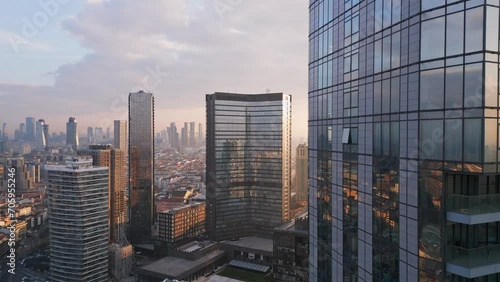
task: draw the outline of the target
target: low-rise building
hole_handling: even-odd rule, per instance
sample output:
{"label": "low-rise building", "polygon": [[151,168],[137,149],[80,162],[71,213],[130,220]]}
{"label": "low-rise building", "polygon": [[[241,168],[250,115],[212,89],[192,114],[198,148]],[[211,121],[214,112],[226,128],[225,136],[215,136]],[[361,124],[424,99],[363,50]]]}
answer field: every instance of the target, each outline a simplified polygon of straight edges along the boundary
{"label": "low-rise building", "polygon": [[273,237],[273,275],[274,281],[299,282],[308,282],[308,247],[308,217],[307,212],[303,212],[295,219],[280,226],[274,230]]}

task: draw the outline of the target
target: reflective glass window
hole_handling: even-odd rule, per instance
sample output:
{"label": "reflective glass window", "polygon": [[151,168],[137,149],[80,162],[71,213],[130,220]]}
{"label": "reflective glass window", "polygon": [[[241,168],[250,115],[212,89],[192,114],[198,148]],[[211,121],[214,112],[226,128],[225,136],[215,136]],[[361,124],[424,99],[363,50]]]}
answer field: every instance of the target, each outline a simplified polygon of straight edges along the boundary
{"label": "reflective glass window", "polygon": [[497,157],[498,147],[497,142],[498,132],[497,134],[498,126],[498,120],[496,119],[485,119],[485,138],[484,143],[485,141],[484,150],[484,161],[487,162],[497,162]]}
{"label": "reflective glass window", "polygon": [[486,63],[485,70],[486,72],[484,85],[485,83],[485,106],[497,107],[498,94],[499,93],[498,88],[498,64],[490,63]]}
{"label": "reflective glass window", "polygon": [[445,38],[445,17],[441,17],[435,19],[426,21],[421,23],[421,59],[425,60],[443,57],[444,56]]}
{"label": "reflective glass window", "polygon": [[483,96],[483,77],[482,66],[481,62],[476,64],[471,64],[465,65],[464,80],[464,107],[481,107],[483,103],[482,104]]}
{"label": "reflective glass window", "polygon": [[447,56],[461,54],[463,53],[464,46],[463,42],[464,42],[464,12],[460,12],[455,14],[449,15],[447,17],[447,30],[446,35],[447,41],[446,52]]}
{"label": "reflective glass window", "polygon": [[481,148],[482,130],[481,119],[464,119],[464,162],[480,162],[482,154],[481,153]]}
{"label": "reflective glass window", "polygon": [[423,110],[442,109],[444,105],[444,69],[434,69],[436,70],[421,71],[420,90],[420,108]]}
{"label": "reflective glass window", "polygon": [[462,132],[463,130],[462,119],[449,119],[445,121],[445,160],[456,161],[462,161]]}
{"label": "reflective glass window", "polygon": [[441,6],[445,4],[445,0],[422,0],[422,11],[428,10],[433,8]]}
{"label": "reflective glass window", "polygon": [[488,6],[487,8],[486,23],[486,50],[497,52],[498,52],[499,36],[499,9],[495,7],[492,7]]}
{"label": "reflective glass window", "polygon": [[465,42],[465,52],[468,53],[468,52],[481,51],[483,48],[483,25],[484,27],[483,20],[483,7],[480,7],[472,9],[466,11],[466,16],[465,35],[466,33]]}
{"label": "reflective glass window", "polygon": [[450,67],[446,68],[446,92],[445,96],[446,102],[446,108],[462,108],[463,104],[463,66],[459,66],[455,67]]}
{"label": "reflective glass window", "polygon": [[419,141],[420,149],[420,157],[426,159],[434,159],[439,160],[443,158],[443,143],[444,139],[443,120],[422,120],[420,123],[420,143]]}

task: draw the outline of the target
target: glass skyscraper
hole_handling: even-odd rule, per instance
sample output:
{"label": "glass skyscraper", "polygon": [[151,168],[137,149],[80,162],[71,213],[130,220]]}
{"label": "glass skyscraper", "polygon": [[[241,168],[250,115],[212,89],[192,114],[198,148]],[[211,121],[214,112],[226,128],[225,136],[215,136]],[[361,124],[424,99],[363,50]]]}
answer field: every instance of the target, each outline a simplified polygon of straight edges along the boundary
{"label": "glass skyscraper", "polygon": [[141,91],[129,94],[129,176],[130,180],[129,193],[129,198],[130,220],[129,227],[130,239],[131,243],[151,242],[154,211],[153,179],[154,175],[154,98],[153,94]]}
{"label": "glass skyscraper", "polygon": [[291,152],[291,96],[280,93],[258,94],[249,95],[226,93],[214,93],[206,96],[207,118],[207,211],[206,218],[208,235],[214,240],[223,240],[243,237],[258,234],[272,238],[273,229],[290,218]]}
{"label": "glass skyscraper", "polygon": [[78,130],[76,118],[70,116],[69,120],[66,125],[66,135],[67,133],[66,140],[67,138],[66,144],[71,146],[74,152],[78,149],[79,143]]}
{"label": "glass skyscraper", "polygon": [[500,187],[498,151],[499,2],[487,0],[310,0],[309,65],[309,155],[310,281],[500,281],[500,201]]}

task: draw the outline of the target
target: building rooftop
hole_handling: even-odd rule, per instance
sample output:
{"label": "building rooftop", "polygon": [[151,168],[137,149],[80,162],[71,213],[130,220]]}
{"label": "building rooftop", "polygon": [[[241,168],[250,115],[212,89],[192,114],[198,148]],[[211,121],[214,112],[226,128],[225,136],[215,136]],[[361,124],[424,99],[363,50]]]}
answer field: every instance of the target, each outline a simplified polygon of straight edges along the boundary
{"label": "building rooftop", "polygon": [[165,278],[182,279],[190,274],[195,272],[209,265],[215,261],[224,258],[226,252],[221,250],[217,250],[204,256],[194,261],[176,257],[168,256],[157,261],[140,269],[139,273],[150,276],[160,278]]}
{"label": "building rooftop", "polygon": [[302,233],[306,235],[308,234],[308,212],[306,208],[305,210],[297,214],[297,215],[294,219],[283,224],[276,228],[276,230],[293,232]]}
{"label": "building rooftop", "polygon": [[180,210],[196,206],[205,205],[204,203],[192,203],[194,204],[189,204],[177,207],[172,208],[167,210],[165,210],[159,213],[169,213],[173,214]]}
{"label": "building rooftop", "polygon": [[222,241],[221,244],[231,245],[236,247],[252,249],[268,252],[273,252],[273,240],[271,239],[264,238],[260,237],[252,236],[250,237],[245,237],[240,239],[236,241],[226,240],[228,241]]}

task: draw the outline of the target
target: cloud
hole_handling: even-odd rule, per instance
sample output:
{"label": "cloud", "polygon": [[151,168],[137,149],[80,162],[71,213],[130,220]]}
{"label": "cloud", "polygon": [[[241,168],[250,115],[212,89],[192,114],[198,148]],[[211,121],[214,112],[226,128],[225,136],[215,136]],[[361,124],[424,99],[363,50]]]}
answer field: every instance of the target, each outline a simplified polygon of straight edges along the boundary
{"label": "cloud", "polygon": [[[205,111],[205,94],[220,91],[236,90],[242,93],[263,93],[268,89],[293,95],[294,126],[298,135],[307,136],[307,108],[308,0],[269,1],[199,0],[195,1],[173,0],[166,1],[156,0],[147,1],[115,0],[102,1],[88,0],[87,4],[79,14],[64,19],[60,24],[71,35],[92,52],[80,61],[63,65],[53,72],[56,78],[53,86],[41,87],[20,86],[0,82],[0,91],[8,93],[1,98],[15,105],[16,110],[8,113],[10,123],[17,124],[30,114],[46,118],[52,127],[62,131],[68,116],[76,116],[84,129],[88,125],[96,126],[126,117],[127,103],[126,94],[140,87],[154,92],[158,126],[163,129],[170,121],[181,122],[191,120],[204,123]],[[218,3],[226,3],[229,8],[222,12],[217,7]],[[6,117],[2,114],[0,120]]]}

